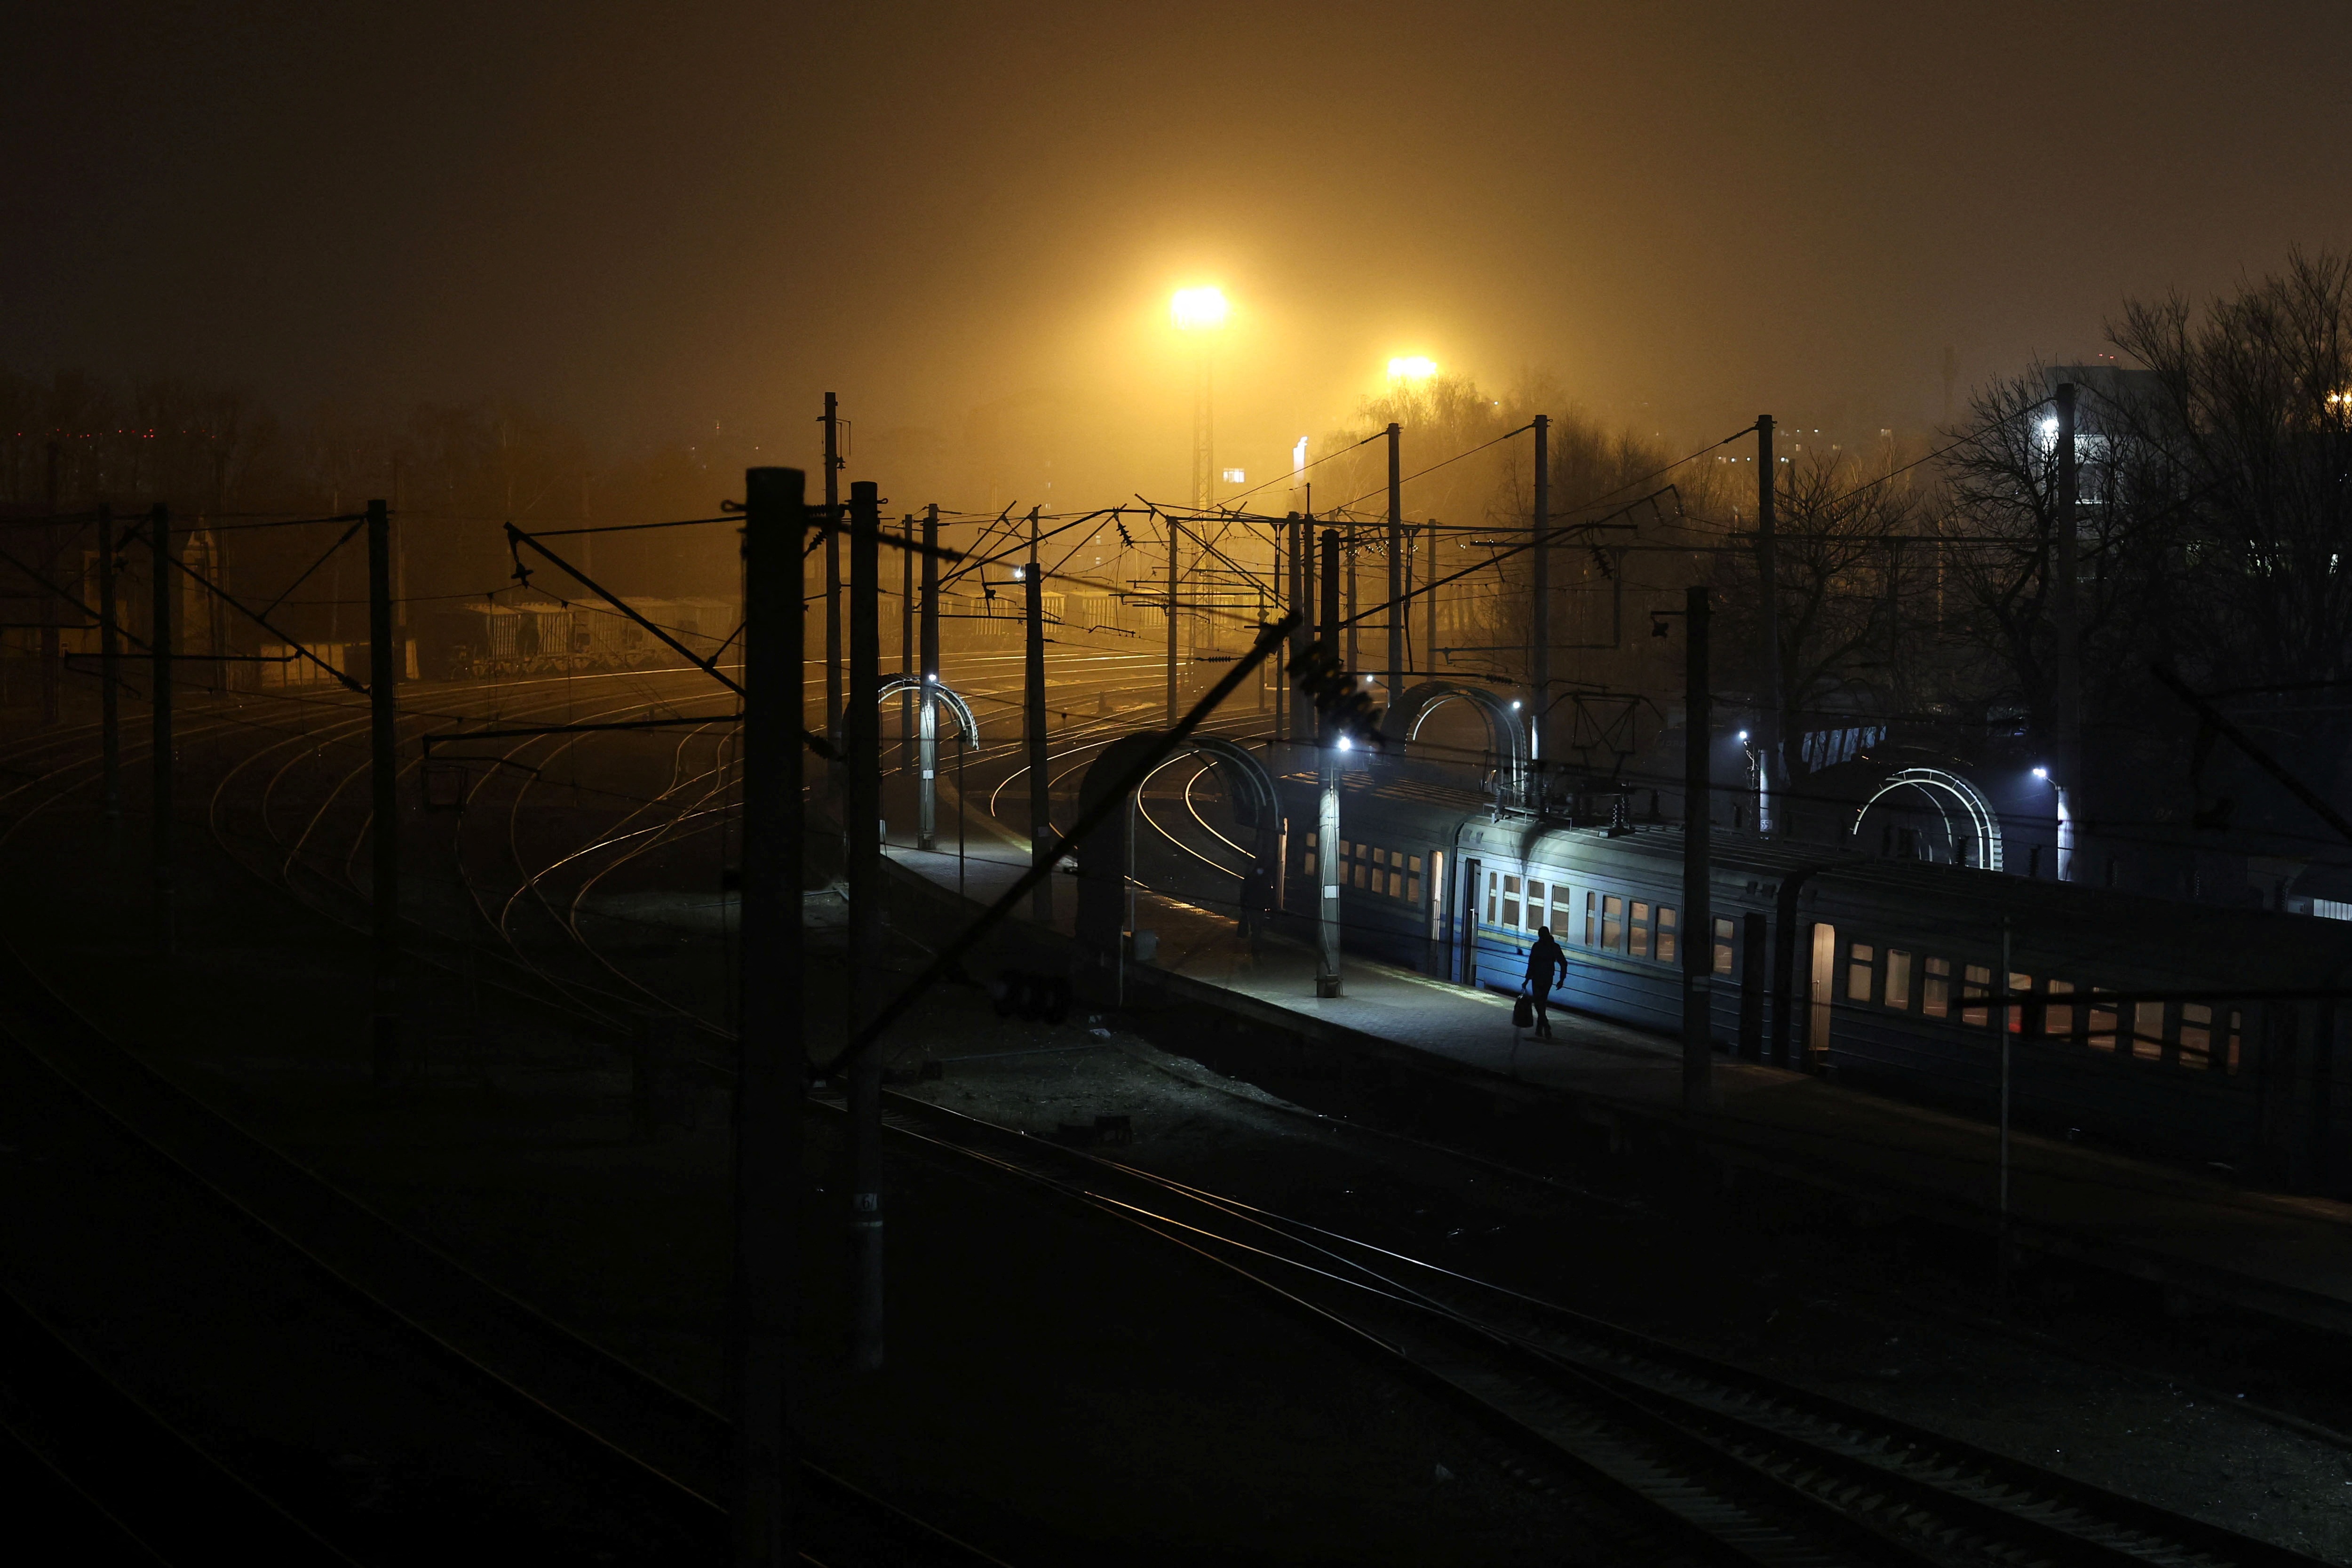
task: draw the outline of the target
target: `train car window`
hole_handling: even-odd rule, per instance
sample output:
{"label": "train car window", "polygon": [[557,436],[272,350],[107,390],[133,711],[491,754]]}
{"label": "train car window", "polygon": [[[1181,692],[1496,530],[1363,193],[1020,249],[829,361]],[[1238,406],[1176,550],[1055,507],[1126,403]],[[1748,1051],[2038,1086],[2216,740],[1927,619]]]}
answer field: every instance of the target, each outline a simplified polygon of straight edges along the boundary
{"label": "train car window", "polygon": [[1884,1004],[1888,1007],[1900,1010],[1908,1010],[1911,1001],[1911,981],[1913,955],[1906,951],[1889,949],[1886,955],[1886,969],[1884,992]]}
{"label": "train car window", "polygon": [[1582,942],[1587,947],[1598,946],[1600,929],[1600,894],[1594,890],[1588,889],[1585,898],[1585,910]]}
{"label": "train car window", "polygon": [[1942,1018],[1948,1016],[1950,998],[1950,964],[1948,959],[1930,955],[1924,959],[1921,1011],[1923,1016]]}
{"label": "train car window", "polygon": [[1810,1006],[1808,1046],[1809,1059],[1815,1064],[1824,1059],[1831,1046],[1832,1025],[1832,995],[1837,937],[1834,926],[1819,922],[1812,927],[1813,942],[1809,988]]}
{"label": "train car window", "polygon": [[1728,977],[1733,973],[1735,922],[1728,918],[1716,917],[1713,921],[1713,973]]}
{"label": "train car window", "polygon": [[1315,873],[1317,858],[1316,847],[1317,844],[1317,834],[1310,832],[1305,836],[1304,872],[1310,879]]}
{"label": "train car window", "polygon": [[[2045,1005],[2043,1019],[2043,1034],[2052,1037],[2072,1036],[2074,1010],[2072,1004],[2052,1002]],[[2071,982],[2053,978],[2047,982],[2047,994],[2052,996],[2071,995],[2074,988]]]}
{"label": "train car window", "polygon": [[1498,874],[1490,870],[1487,874],[1487,889],[1486,923],[1491,926],[1497,923],[1497,898]]}
{"label": "train car window", "polygon": [[1528,884],[1525,914],[1525,928],[1531,932],[1544,922],[1548,908],[1548,893],[1545,882],[1530,879]]}
{"label": "train car window", "polygon": [[1647,958],[1650,952],[1650,906],[1645,902],[1637,900],[1633,903],[1627,928],[1629,942],[1628,951],[1631,956]]}
{"label": "train car window", "polygon": [[2008,978],[2010,1003],[2007,1012],[2006,1026],[2011,1034],[2023,1033],[2029,1005],[2028,999],[2033,994],[2033,978],[2029,974],[2011,972]]}
{"label": "train car window", "polygon": [[1991,972],[1989,966],[1969,964],[1964,966],[1962,994],[1961,1021],[1965,1026],[1981,1027],[1989,1022],[1989,1008],[1983,1004],[1990,999]]}
{"label": "train car window", "polygon": [[2142,1059],[2158,1059],[2162,1056],[2165,1044],[2165,1003],[2142,1001],[2134,1005],[2132,1055]]}
{"label": "train car window", "polygon": [[1616,952],[1622,948],[1624,901],[1621,896],[1606,895],[1602,900],[1601,940],[1601,946],[1604,951]]}
{"label": "train car window", "polygon": [[1522,879],[1517,876],[1506,875],[1503,879],[1502,926],[1517,929],[1521,923],[1520,894]]}
{"label": "train car window", "polygon": [[[2112,1006],[2101,1006],[2095,1001],[2088,1008],[2089,1045],[2095,1049],[2112,1051],[2116,1045],[2116,1015]],[[2099,994],[2095,990],[2093,994],[2095,999]]]}
{"label": "train car window", "polygon": [[1874,977],[1874,949],[1872,945],[1856,942],[1850,945],[1847,994],[1849,1000],[1868,1004],[1873,998]]}
{"label": "train car window", "polygon": [[1391,898],[1403,898],[1404,877],[1402,871],[1397,868],[1397,863],[1392,859],[1387,879],[1387,891]]}
{"label": "train car window", "polygon": [[1349,840],[1342,839],[1339,841],[1339,856],[1343,861],[1351,858],[1353,847]]}
{"label": "train car window", "polygon": [[1406,858],[1407,865],[1405,896],[1409,901],[1418,906],[1422,900],[1421,882],[1423,868],[1423,857],[1412,855]]}
{"label": "train car window", "polygon": [[2227,1040],[2225,1064],[2227,1072],[2234,1074],[2239,1070],[2241,1059],[2242,1012],[2233,1009],[2229,1016],[2229,1032]]}
{"label": "train car window", "polygon": [[2190,1070],[2207,1070],[2211,1064],[2211,1009],[2209,1005],[2188,1003],[2181,1005],[2179,1034],[2179,1066]]}
{"label": "train car window", "polygon": [[1676,962],[1678,925],[1676,909],[1666,906],[1659,906],[1656,914],[1655,956],[1658,963],[1670,964]]}
{"label": "train car window", "polygon": [[1573,930],[1574,914],[1570,890],[1566,884],[1556,882],[1552,885],[1552,897],[1550,923],[1556,942],[1566,943],[1574,942]]}

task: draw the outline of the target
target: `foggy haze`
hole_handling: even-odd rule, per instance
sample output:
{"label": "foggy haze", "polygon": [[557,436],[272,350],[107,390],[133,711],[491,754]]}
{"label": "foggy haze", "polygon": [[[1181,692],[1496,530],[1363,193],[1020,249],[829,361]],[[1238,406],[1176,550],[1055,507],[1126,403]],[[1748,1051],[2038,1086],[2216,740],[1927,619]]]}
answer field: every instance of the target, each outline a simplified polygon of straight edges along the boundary
{"label": "foggy haze", "polygon": [[1786,423],[1917,431],[1955,413],[1970,387],[2040,358],[2087,358],[2125,296],[2218,289],[2302,247],[2347,244],[2339,6],[1980,6],[1932,18],[1898,7],[1192,6],[1157,15],[1096,6],[845,8],[422,4],[389,10],[272,5],[40,8],[0,65],[10,242],[0,255],[0,367],[240,383],[282,405],[398,420],[418,401],[509,400],[626,448],[691,441],[716,459],[814,463],[819,395],[838,390],[856,440],[851,465],[900,505],[1095,504],[1131,493],[1183,500],[1193,372],[1166,314],[1174,287],[1216,283],[1234,304],[1215,364],[1218,462],[1269,478],[1295,441],[1344,426],[1392,354],[1425,354],[1500,396],[1533,374],[1608,424],[1696,445],[1772,408]]}

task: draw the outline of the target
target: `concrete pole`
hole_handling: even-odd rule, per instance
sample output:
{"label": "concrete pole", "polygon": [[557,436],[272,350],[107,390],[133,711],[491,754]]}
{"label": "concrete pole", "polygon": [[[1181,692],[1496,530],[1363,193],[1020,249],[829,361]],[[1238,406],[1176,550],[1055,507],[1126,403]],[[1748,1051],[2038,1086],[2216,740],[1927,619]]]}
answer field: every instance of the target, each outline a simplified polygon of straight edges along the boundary
{"label": "concrete pole", "polygon": [[1353,521],[1348,524],[1345,536],[1346,631],[1346,648],[1345,668],[1349,674],[1360,675],[1363,671],[1360,652],[1358,549],[1359,530]]}
{"label": "concrete pole", "polygon": [[1551,608],[1549,461],[1549,416],[1538,415],[1533,419],[1535,443],[1533,513],[1531,522],[1533,587],[1529,627],[1530,737],[1536,767],[1530,784],[1538,807],[1542,798],[1542,766],[1551,751],[1544,733],[1550,700]]}
{"label": "concrete pole", "polygon": [[1179,574],[1180,530],[1172,515],[1166,520],[1169,531],[1168,551],[1166,655],[1165,722],[1171,730],[1180,718],[1178,689],[1179,639],[1177,603]]}
{"label": "concrete pole", "polygon": [[[915,743],[917,695],[914,686],[917,661],[916,640],[915,551],[902,551],[901,679],[908,683],[901,690],[898,765],[902,772],[908,769]],[[915,520],[910,513],[902,520],[904,541],[912,545],[916,537]]]}
{"label": "concrete pole", "polygon": [[1763,783],[1759,803],[1759,831],[1766,835],[1774,831],[1773,804],[1788,778],[1785,748],[1788,728],[1785,698],[1782,689],[1778,626],[1775,494],[1774,417],[1767,413],[1759,417],[1757,550],[1759,602],[1759,612],[1761,679],[1764,690],[1757,720],[1760,727]]}
{"label": "concrete pole", "polygon": [[[845,717],[850,1004],[845,1021],[853,1039],[876,1009],[882,985],[884,886],[881,867],[879,722],[879,497],[875,482],[853,483],[850,508],[849,689]],[[859,1049],[849,1062],[851,1243],[853,1258],[852,1365],[856,1371],[878,1371],[884,1360],[884,1221],[881,1193],[880,1098],[883,1049],[879,1038]]]}
{"label": "concrete pole", "polygon": [[[1340,812],[1337,737],[1328,718],[1317,715],[1320,786],[1317,839],[1317,883],[1319,889],[1317,956],[1316,994],[1319,999],[1342,995],[1340,971],[1341,941],[1340,892],[1347,868],[1339,857]],[[1326,651],[1336,656],[1339,646],[1340,531],[1327,528],[1322,536],[1322,595],[1321,641]]]}
{"label": "concrete pole", "polygon": [[172,565],[173,549],[170,516],[167,506],[158,502],[152,510],[148,522],[152,554],[151,610],[152,668],[151,727],[152,783],[152,868],[154,904],[155,942],[159,956],[169,962],[175,951],[174,886],[172,836],[173,765]]}
{"label": "concrete pole", "polygon": [[[843,700],[842,582],[839,526],[842,521],[838,488],[840,468],[837,395],[827,392],[824,403],[824,481],[826,530],[824,540],[824,578],[825,736],[837,742],[842,733]],[[829,786],[836,792],[841,786],[840,762],[834,762],[826,769]]]}
{"label": "concrete pole", "polygon": [[940,659],[939,615],[938,537],[938,505],[932,502],[927,509],[921,537],[925,551],[922,563],[922,599],[919,654],[920,706],[918,720],[920,740],[919,847],[930,852],[937,848],[938,692]]}
{"label": "concrete pole", "polygon": [[1439,626],[1437,582],[1442,574],[1437,557],[1438,523],[1432,518],[1423,530],[1429,558],[1424,567],[1424,578],[1430,585],[1424,596],[1426,603],[1426,644],[1424,654],[1428,668],[1433,675],[1439,668],[1437,658],[1437,641]]}
{"label": "concrete pole", "polygon": [[[1043,863],[1053,839],[1044,638],[1043,574],[1038,556],[1038,519],[1034,510],[1031,516],[1031,554],[1024,574],[1025,595],[1024,721],[1028,773],[1033,866]],[[1032,916],[1039,924],[1051,924],[1054,902],[1051,878],[1039,881],[1033,892]]]}
{"label": "concrete pole", "polygon": [[2056,756],[2054,773],[2062,804],[2056,875],[2062,882],[2074,879],[2074,819],[2081,815],[2083,757],[2081,702],[2078,540],[2077,403],[2075,384],[2063,383],[2055,387],[2057,487],[2050,601],[2053,625],[2053,711]]}
{"label": "concrete pole", "polygon": [[[1314,521],[1310,511],[1292,522],[1290,531],[1291,607],[1301,616],[1293,636],[1292,660],[1301,658],[1316,640],[1314,584]],[[1311,747],[1317,737],[1315,714],[1312,705],[1293,689],[1290,736],[1296,744]]]}
{"label": "concrete pole", "polygon": [[111,832],[121,816],[119,648],[115,553],[116,546],[110,506],[101,503],[98,509],[97,527],[99,564],[101,735],[103,814]]}
{"label": "concrete pole", "polygon": [[1685,985],[1682,1007],[1684,1110],[1695,1114],[1707,1109],[1711,1096],[1712,1046],[1710,1016],[1713,937],[1710,900],[1711,778],[1711,731],[1708,633],[1709,601],[1706,588],[1695,586],[1686,589],[1686,727],[1684,901],[1679,925]]}
{"label": "concrete pole", "polygon": [[379,1085],[398,1077],[402,1062],[399,974],[400,815],[396,699],[398,669],[394,656],[388,502],[380,499],[369,501],[366,513],[370,639],[369,689],[372,762],[372,1038],[373,1072]]}
{"label": "concrete pole", "polygon": [[1402,517],[1401,426],[1392,421],[1388,427],[1388,579],[1387,700],[1391,705],[1402,688],[1407,665],[1404,647],[1405,606],[1403,530]]}
{"label": "concrete pole", "polygon": [[756,961],[737,963],[739,1031],[733,1124],[732,1382],[734,1430],[733,1563],[740,1568],[785,1568],[797,1562],[788,1371],[798,1281],[796,1230],[807,1058],[802,1026],[803,955],[801,891],[803,832],[801,747],[804,667],[801,543],[805,516],[805,476],[798,469],[763,468],[746,471],[740,951]]}

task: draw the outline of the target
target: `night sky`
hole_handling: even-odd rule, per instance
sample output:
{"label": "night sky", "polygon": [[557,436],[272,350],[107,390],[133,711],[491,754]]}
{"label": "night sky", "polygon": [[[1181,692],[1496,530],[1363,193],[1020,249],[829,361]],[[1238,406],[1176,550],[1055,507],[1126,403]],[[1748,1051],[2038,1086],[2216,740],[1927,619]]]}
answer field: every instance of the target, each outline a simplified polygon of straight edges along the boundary
{"label": "night sky", "polygon": [[1298,436],[1335,429],[1393,354],[1424,353],[1501,393],[1529,372],[1638,434],[1709,439],[1769,408],[1787,420],[1921,429],[1944,416],[1944,349],[1956,351],[1959,384],[2100,349],[2102,321],[2126,294],[2212,291],[2305,248],[2352,246],[2351,9],[2339,5],[1829,5],[834,6],[413,3],[396,6],[224,5],[18,7],[0,62],[6,240],[0,252],[0,366],[240,382],[283,404],[394,416],[418,400],[513,399],[616,440],[677,441],[708,430],[802,461],[819,393],[835,388],[862,431],[963,429],[976,407],[1024,397],[1047,410],[1075,486],[1181,490],[1192,383],[1165,311],[1173,287],[1216,282],[1236,306],[1217,365],[1220,457],[1265,468]]}

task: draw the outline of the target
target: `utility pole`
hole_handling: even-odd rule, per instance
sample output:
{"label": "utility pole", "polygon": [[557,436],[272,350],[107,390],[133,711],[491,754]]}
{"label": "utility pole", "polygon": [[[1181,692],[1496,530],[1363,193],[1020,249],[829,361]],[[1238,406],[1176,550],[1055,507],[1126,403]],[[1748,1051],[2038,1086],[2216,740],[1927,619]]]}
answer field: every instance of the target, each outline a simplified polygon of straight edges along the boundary
{"label": "utility pole", "polygon": [[1530,740],[1535,763],[1534,787],[1538,810],[1543,799],[1542,769],[1549,749],[1545,746],[1543,731],[1549,710],[1551,626],[1549,445],[1549,416],[1537,415],[1533,421],[1535,441],[1532,569],[1533,582],[1529,642],[1530,700]]}
{"label": "utility pole", "polygon": [[121,816],[118,618],[115,574],[115,542],[110,505],[101,502],[96,510],[99,553],[100,689],[103,816],[110,827],[110,841]]}
{"label": "utility pole", "polygon": [[920,739],[919,773],[919,847],[929,852],[937,849],[936,812],[936,778],[938,761],[938,712],[937,691],[940,662],[939,612],[938,542],[938,503],[929,504],[922,530],[922,603],[920,625],[919,731]]}
{"label": "utility pole", "polygon": [[[1340,890],[1347,868],[1339,859],[1340,811],[1337,735],[1331,720],[1308,705],[1306,710],[1317,717],[1320,786],[1317,839],[1317,883],[1319,889],[1316,985],[1318,998],[1336,998],[1342,994],[1340,973]],[[1322,611],[1321,639],[1325,651],[1336,657],[1339,647],[1340,532],[1328,528],[1322,535]]]}
{"label": "utility pole", "polygon": [[1171,730],[1181,717],[1178,703],[1178,678],[1179,641],[1177,610],[1180,530],[1172,515],[1166,518],[1169,533],[1168,550],[1165,718],[1165,724]]}
{"label": "utility pole", "polygon": [[[43,722],[51,726],[60,721],[62,668],[56,595],[46,592],[40,595],[39,674]],[[47,444],[46,513],[52,520],[58,514],[61,499],[58,468],[59,446],[54,439]],[[43,522],[40,531],[44,572],[55,581],[58,577],[58,528],[54,521]]]}
{"label": "utility pole", "polygon": [[175,952],[174,897],[172,835],[173,766],[172,658],[173,643],[171,602],[172,539],[168,507],[157,502],[150,512],[149,530],[152,561],[151,587],[152,798],[152,848],[156,944],[159,956],[168,962]]}
{"label": "utility pole", "polygon": [[366,519],[370,626],[369,689],[372,752],[372,1042],[374,1078],[381,1086],[395,1077],[402,1062],[398,988],[400,832],[394,631],[391,590],[389,503],[380,499],[368,502]]}
{"label": "utility pole", "polygon": [[[850,505],[850,654],[845,738],[849,969],[851,994],[846,1024],[853,1041],[876,1009],[882,983],[883,882],[881,868],[879,727],[879,497],[874,481],[854,482]],[[853,1286],[853,1369],[879,1370],[884,1359],[884,1221],[881,1194],[880,1097],[883,1046],[878,1038],[860,1048],[849,1060]]]}
{"label": "utility pole", "polygon": [[1774,799],[1788,778],[1785,763],[1786,712],[1780,673],[1776,578],[1774,416],[1768,414],[1759,416],[1757,552],[1759,598],[1760,667],[1765,692],[1759,717],[1763,742],[1758,825],[1759,833],[1769,835],[1775,829]]}
{"label": "utility pole", "polygon": [[1401,426],[1393,421],[1387,426],[1388,489],[1388,612],[1387,680],[1389,703],[1392,705],[1402,686],[1407,665],[1404,652],[1405,608],[1403,573],[1403,531],[1402,514]]}
{"label": "utility pole", "polygon": [[[1311,512],[1292,520],[1290,529],[1291,606],[1301,617],[1293,634],[1292,662],[1300,660],[1316,640],[1314,583],[1314,521]],[[1312,745],[1317,738],[1315,710],[1294,688],[1291,693],[1291,739],[1299,745]]]}
{"label": "utility pole", "polygon": [[1713,942],[1710,893],[1711,793],[1708,591],[1700,585],[1686,589],[1686,688],[1685,831],[1683,912],[1679,923],[1684,978],[1683,1010],[1683,1107],[1687,1114],[1706,1110],[1710,1098],[1712,1057],[1710,1012]]}
{"label": "utility pole", "polygon": [[[836,743],[842,735],[843,706],[842,583],[839,531],[842,521],[838,489],[841,465],[836,394],[825,393],[823,419],[824,441],[824,475],[825,529],[824,545],[825,574],[825,735]],[[840,789],[841,761],[829,762],[826,777],[832,789]]]}
{"label": "utility pole", "polygon": [[740,946],[760,961],[738,963],[737,1080],[733,1111],[732,1362],[735,1428],[733,1525],[735,1568],[787,1568],[797,1562],[788,1371],[798,1279],[796,1234],[807,1055],[802,1028],[803,954],[801,876],[803,837],[801,747],[804,677],[802,541],[806,517],[804,473],[795,468],[747,469],[744,543],[745,608]]}
{"label": "utility pole", "polygon": [[[908,768],[915,740],[917,693],[913,685],[916,670],[915,550],[902,551],[901,678],[907,683],[901,687],[899,767],[902,773]],[[910,513],[902,519],[903,539],[910,547],[915,542],[915,520]]]}
{"label": "utility pole", "polygon": [[1439,625],[1437,583],[1441,574],[1436,552],[1439,531],[1437,521],[1433,518],[1427,523],[1423,531],[1429,560],[1423,571],[1429,587],[1424,595],[1426,602],[1426,641],[1425,657],[1428,661],[1427,667],[1433,674],[1437,669],[1437,642]]}
{"label": "utility pole", "polygon": [[[1024,575],[1025,593],[1024,725],[1027,754],[1033,865],[1043,863],[1054,838],[1051,818],[1044,630],[1043,574],[1038,556],[1039,531],[1037,510],[1034,509],[1030,518],[1031,552]],[[1032,917],[1042,925],[1050,925],[1054,915],[1051,878],[1040,880],[1033,891]],[[1171,663],[1171,695],[1173,699],[1173,667]]]}
{"label": "utility pole", "polygon": [[2074,880],[2075,816],[2083,797],[2079,616],[2077,421],[2076,385],[2063,382],[2055,387],[2057,483],[2050,601],[2054,623],[2053,695],[2058,818],[2057,879]]}
{"label": "utility pole", "polygon": [[1363,670],[1360,654],[1358,551],[1358,528],[1351,521],[1347,526],[1345,537],[1346,626],[1346,669],[1350,674],[1360,676]]}

